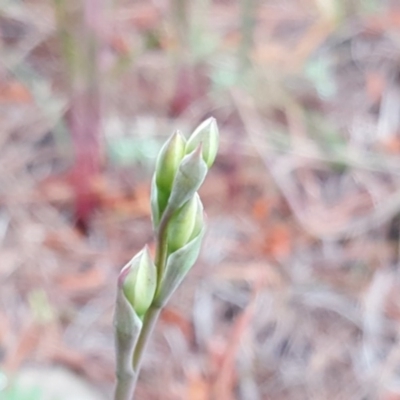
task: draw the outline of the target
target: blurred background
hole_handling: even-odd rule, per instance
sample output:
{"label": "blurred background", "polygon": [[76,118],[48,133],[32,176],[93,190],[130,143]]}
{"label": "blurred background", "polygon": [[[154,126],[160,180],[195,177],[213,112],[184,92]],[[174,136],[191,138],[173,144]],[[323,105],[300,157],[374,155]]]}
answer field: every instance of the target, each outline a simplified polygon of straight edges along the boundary
{"label": "blurred background", "polygon": [[[220,154],[201,191],[208,217],[208,230],[200,259],[162,314],[145,358],[137,398],[149,400],[309,400],[400,400],[400,244],[400,4],[395,0],[0,0],[0,399],[5,400],[42,400],[39,383],[48,380],[49,369],[71,372],[109,396],[115,383],[112,320],[117,275],[121,267],[146,243],[153,244],[149,204],[150,181],[156,155],[165,139],[177,128],[187,136],[205,117],[216,116],[221,134]],[[26,390],[13,378],[29,368],[39,373],[34,390]]]}

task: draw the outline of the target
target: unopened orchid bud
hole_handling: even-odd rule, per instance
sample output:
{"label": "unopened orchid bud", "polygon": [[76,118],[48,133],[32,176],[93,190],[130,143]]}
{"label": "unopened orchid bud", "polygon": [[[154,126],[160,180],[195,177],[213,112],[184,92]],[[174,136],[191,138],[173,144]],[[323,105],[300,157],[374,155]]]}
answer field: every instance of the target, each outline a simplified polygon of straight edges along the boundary
{"label": "unopened orchid bud", "polygon": [[204,180],[209,168],[216,158],[219,136],[218,129],[215,119],[210,118],[197,127],[187,142],[178,132],[171,136],[161,150],[156,163],[156,168],[151,185],[151,212],[156,239],[156,266],[151,257],[147,247],[137,254],[122,270],[119,276],[114,320],[117,357],[116,361],[117,383],[114,399],[132,399],[144,351],[152,330],[162,309],[198,259],[205,230],[203,206],[197,192]]}
{"label": "unopened orchid bud", "polygon": [[163,192],[168,196],[171,190],[174,179],[180,163],[185,155],[185,146],[186,142],[183,136],[177,131],[169,139],[162,148],[156,162],[156,183],[159,190]]}
{"label": "unopened orchid bud", "polygon": [[205,162],[202,157],[202,149],[200,144],[193,152],[184,157],[179,166],[173,185],[171,194],[168,203],[168,208],[173,212],[184,205],[187,201],[191,199],[200,187],[204,180],[208,170]]}
{"label": "unopened orchid bud", "polygon": [[156,268],[152,260],[147,247],[147,245],[143,250],[136,255],[123,269],[120,274],[119,280],[119,284],[123,289],[124,294],[126,298],[131,305],[138,316],[141,317],[147,312],[153,300],[156,288],[157,281]]}
{"label": "unopened orchid bud", "polygon": [[202,213],[202,209],[199,208],[199,203],[200,201],[197,192],[195,195],[173,214],[169,223],[167,232],[168,244],[168,250],[170,254],[187,244],[192,236],[196,223],[199,220],[198,213]]}
{"label": "unopened orchid bud", "polygon": [[219,132],[217,124],[215,118],[211,117],[203,122],[197,127],[189,138],[186,145],[186,153],[191,153],[201,142],[202,146],[202,155],[204,160],[209,168],[213,164],[217,154],[219,141]]}

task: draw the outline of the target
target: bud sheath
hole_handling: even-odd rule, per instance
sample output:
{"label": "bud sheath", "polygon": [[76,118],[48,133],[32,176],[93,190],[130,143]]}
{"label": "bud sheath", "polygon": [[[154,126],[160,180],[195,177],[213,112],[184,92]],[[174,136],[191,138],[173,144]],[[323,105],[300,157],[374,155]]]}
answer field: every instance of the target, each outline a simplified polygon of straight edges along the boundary
{"label": "bud sheath", "polygon": [[122,286],[125,297],[132,306],[137,315],[141,317],[146,313],[152,302],[155,294],[157,278],[156,273],[156,268],[150,256],[147,246],[131,260],[121,272],[120,277],[120,285]]}
{"label": "bud sheath", "polygon": [[168,242],[168,252],[172,253],[187,244],[191,237],[198,217],[198,213],[203,211],[199,209],[199,203],[198,194],[196,193],[195,195],[173,214],[169,223],[167,232]]}
{"label": "bud sheath", "polygon": [[218,149],[219,139],[219,132],[217,124],[215,118],[211,117],[199,125],[192,134],[188,140],[185,150],[187,154],[191,152],[201,143],[202,145],[202,156],[209,169],[212,165],[216,157]]}
{"label": "bud sheath", "polygon": [[165,144],[161,150],[156,163],[156,183],[159,190],[168,194],[169,195],[179,165],[185,154],[185,140],[181,134],[177,130]]}

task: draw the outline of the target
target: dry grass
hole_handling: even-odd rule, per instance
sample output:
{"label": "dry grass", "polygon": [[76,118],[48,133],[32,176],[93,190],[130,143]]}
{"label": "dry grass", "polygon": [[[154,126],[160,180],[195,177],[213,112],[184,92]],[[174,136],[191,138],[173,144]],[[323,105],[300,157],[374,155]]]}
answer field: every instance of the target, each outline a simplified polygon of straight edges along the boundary
{"label": "dry grass", "polygon": [[398,65],[400,45],[398,37],[400,11],[388,2],[371,15],[357,3],[303,1],[265,2],[258,8],[249,68],[237,77],[234,66],[241,40],[238,2],[215,2],[205,14],[203,30],[191,55],[175,31],[167,2],[121,2],[108,17],[112,26],[103,39],[101,57],[104,76],[104,130],[105,143],[102,173],[92,184],[98,203],[84,235],[74,226],[74,192],[67,173],[73,163],[63,117],[70,103],[51,2],[39,1],[5,1],[0,10],[0,260],[0,339],[3,369],[11,373],[25,364],[61,364],[70,367],[109,392],[113,383],[113,345],[111,321],[117,271],[151,236],[148,203],[150,157],[139,157],[135,165],[121,167],[112,163],[109,150],[117,139],[125,149],[137,134],[153,155],[158,137],[178,127],[188,130],[210,112],[218,118],[222,135],[221,153],[203,192],[210,224],[202,258],[163,314],[146,359],[139,387],[139,399],[240,399],[391,400],[400,398],[399,365],[399,231],[400,193],[399,168],[400,140]]}

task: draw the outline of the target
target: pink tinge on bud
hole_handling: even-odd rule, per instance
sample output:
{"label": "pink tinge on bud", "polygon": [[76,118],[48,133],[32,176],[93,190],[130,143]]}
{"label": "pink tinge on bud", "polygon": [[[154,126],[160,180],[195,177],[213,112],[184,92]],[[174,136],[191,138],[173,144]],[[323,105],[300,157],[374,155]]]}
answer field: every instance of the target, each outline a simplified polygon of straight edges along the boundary
{"label": "pink tinge on bud", "polygon": [[130,271],[131,267],[128,263],[120,272],[118,278],[118,287],[121,288],[122,288],[126,278]]}
{"label": "pink tinge on bud", "polygon": [[203,147],[203,143],[201,142],[195,149],[194,153],[197,155],[201,156],[202,155]]}
{"label": "pink tinge on bud", "polygon": [[203,159],[203,154],[202,156],[203,150],[203,143],[199,143],[193,151],[186,156],[186,157],[191,156],[192,158],[192,160],[199,161]]}

